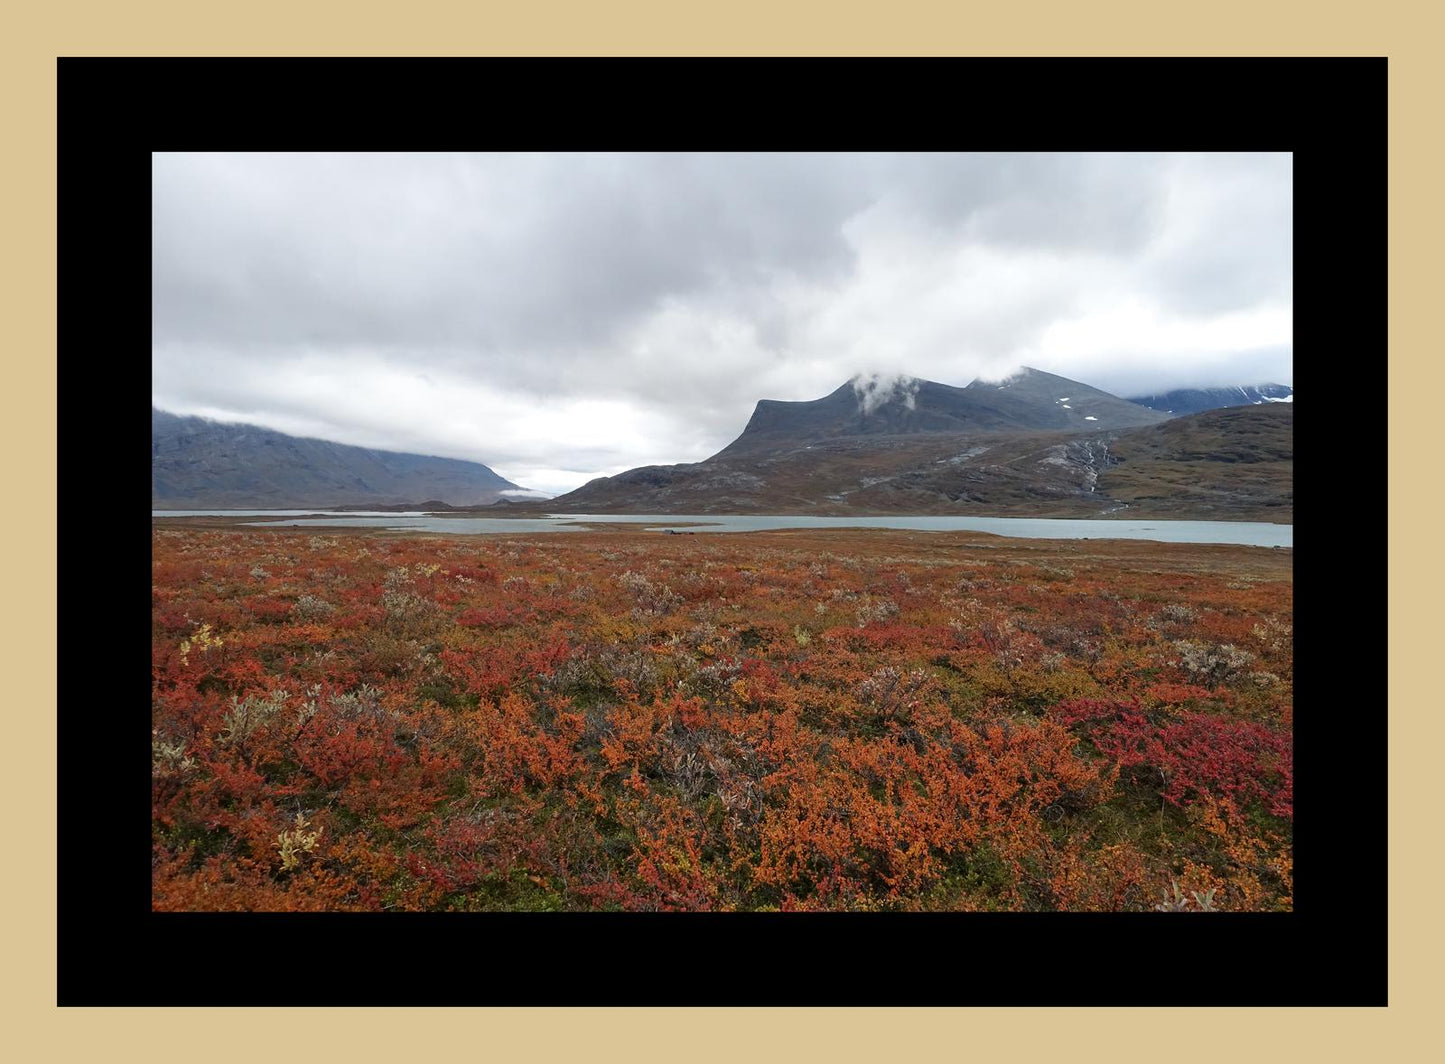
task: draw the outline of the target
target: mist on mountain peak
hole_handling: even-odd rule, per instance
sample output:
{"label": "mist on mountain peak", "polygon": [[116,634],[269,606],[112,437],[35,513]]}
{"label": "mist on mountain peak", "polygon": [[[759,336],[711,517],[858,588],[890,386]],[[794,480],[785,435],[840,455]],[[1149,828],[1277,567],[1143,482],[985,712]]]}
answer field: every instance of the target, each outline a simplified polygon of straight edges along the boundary
{"label": "mist on mountain peak", "polygon": [[907,409],[911,410],[915,408],[918,389],[922,382],[916,378],[901,374],[889,376],[877,373],[855,375],[850,382],[858,399],[860,415],[867,415],[891,401],[898,400]]}

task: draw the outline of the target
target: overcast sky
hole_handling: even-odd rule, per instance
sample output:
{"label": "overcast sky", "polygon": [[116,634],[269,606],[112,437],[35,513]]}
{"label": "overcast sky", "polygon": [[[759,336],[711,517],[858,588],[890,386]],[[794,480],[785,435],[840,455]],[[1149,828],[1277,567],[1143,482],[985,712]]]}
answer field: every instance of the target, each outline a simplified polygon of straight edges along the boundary
{"label": "overcast sky", "polygon": [[1126,396],[1191,386],[1292,382],[1292,158],[1288,155],[213,155],[156,154],[153,159],[153,401],[157,407],[348,443],[481,461],[517,484],[557,493],[640,464],[700,461],[737,437],[759,398],[802,400],[823,396],[856,374],[908,375],[960,386],[1028,364]]}

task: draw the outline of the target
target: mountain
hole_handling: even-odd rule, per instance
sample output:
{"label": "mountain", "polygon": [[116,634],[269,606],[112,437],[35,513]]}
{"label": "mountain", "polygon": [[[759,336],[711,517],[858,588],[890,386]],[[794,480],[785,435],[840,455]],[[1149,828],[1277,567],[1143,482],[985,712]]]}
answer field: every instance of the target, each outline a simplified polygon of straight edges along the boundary
{"label": "mountain", "polygon": [[1004,381],[980,382],[961,388],[926,381],[850,382],[819,400],[791,403],[761,400],[743,433],[719,453],[699,463],[642,467],[591,482],[547,504],[558,512],[711,513],[961,513],[1054,516],[1188,516],[1289,521],[1292,517],[1292,405],[1270,404],[1171,418],[1067,378],[1028,369]]}
{"label": "mountain", "polygon": [[592,482],[552,501],[548,508],[560,512],[710,513],[996,513],[1011,512],[1084,516],[1100,509],[1089,488],[1108,455],[1099,439],[1072,433],[936,433],[839,437],[812,444],[750,454],[722,453],[698,464],[642,467]]}
{"label": "mountain", "polygon": [[1293,442],[1293,407],[1289,402],[1221,408],[1178,417],[1162,424],[1122,434],[1111,446],[1111,464],[1098,478],[1097,491],[1128,508],[1127,514],[1204,519],[1247,519],[1292,522]]}
{"label": "mountain", "polygon": [[152,408],[152,508],[323,508],[342,505],[396,505],[423,499],[442,499],[454,505],[487,504],[524,490],[481,464],[459,460],[362,448],[317,439],[296,437],[251,425],[216,422],[195,417],[183,417]]}
{"label": "mountain", "polygon": [[760,400],[742,434],[715,457],[737,456],[844,437],[939,433],[1117,429],[1157,423],[1167,416],[1067,378],[1026,367],[1017,374],[997,382],[976,381],[963,388],[917,379],[901,379],[891,382],[855,378],[821,399],[799,402]]}
{"label": "mountain", "polygon": [[1276,384],[1259,384],[1259,385],[1206,389],[1180,389],[1157,395],[1135,397],[1129,401],[1154,410],[1176,415],[1195,413],[1213,409],[1250,405],[1263,405],[1275,403],[1292,403],[1293,392],[1291,386]]}

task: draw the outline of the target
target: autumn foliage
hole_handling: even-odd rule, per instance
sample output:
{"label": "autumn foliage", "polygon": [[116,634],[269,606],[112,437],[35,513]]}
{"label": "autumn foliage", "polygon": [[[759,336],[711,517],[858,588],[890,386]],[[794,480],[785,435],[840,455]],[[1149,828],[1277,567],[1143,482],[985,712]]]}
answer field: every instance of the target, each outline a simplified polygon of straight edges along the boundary
{"label": "autumn foliage", "polygon": [[768,909],[1152,910],[1170,885],[1211,895],[1218,911],[1291,908],[1292,720],[1291,578],[1289,552],[1160,544],[1039,544],[963,534],[809,531],[673,537],[634,531],[495,537],[156,527],[153,541],[152,660],[153,907],[162,910]]}

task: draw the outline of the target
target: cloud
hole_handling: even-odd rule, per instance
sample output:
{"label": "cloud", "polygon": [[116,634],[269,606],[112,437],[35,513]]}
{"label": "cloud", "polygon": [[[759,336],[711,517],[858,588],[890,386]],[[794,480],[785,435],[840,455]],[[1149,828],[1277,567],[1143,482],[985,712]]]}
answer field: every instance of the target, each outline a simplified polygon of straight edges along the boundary
{"label": "cloud", "polygon": [[153,157],[153,392],[156,405],[182,413],[211,412],[347,442],[481,460],[518,483],[555,492],[638,464],[701,460],[737,436],[758,398],[815,399],[855,376],[871,381],[923,378],[958,384],[1028,364],[1129,394],[1194,384],[1291,382],[1291,158],[1287,155],[691,155],[376,155],[158,154]]}
{"label": "cloud", "polygon": [[860,413],[867,414],[892,401],[899,401],[908,409],[914,409],[920,381],[901,375],[886,378],[876,373],[855,376],[851,382],[858,400]]}

